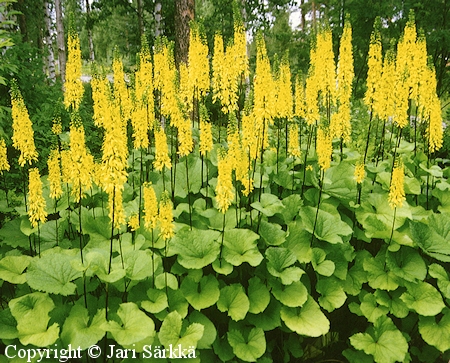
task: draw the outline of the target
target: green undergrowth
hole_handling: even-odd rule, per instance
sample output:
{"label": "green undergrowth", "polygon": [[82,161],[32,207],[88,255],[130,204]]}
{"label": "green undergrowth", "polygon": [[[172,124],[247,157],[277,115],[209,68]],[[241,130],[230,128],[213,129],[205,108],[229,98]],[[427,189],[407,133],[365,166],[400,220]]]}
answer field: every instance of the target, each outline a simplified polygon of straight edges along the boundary
{"label": "green undergrowth", "polygon": [[[106,194],[95,186],[82,198],[81,207],[64,194],[57,204],[48,198],[49,220],[37,228],[31,228],[21,196],[10,194],[7,202],[2,196],[0,206],[3,222],[0,232],[0,279],[1,288],[0,337],[3,348],[14,345],[9,354],[32,347],[79,347],[83,354],[81,361],[136,362],[171,362],[177,359],[153,357],[158,349],[180,346],[192,355],[185,362],[352,362],[356,363],[433,362],[450,360],[450,279],[447,271],[450,260],[450,170],[441,158],[431,167],[422,153],[413,153],[413,144],[403,141],[398,150],[405,166],[406,202],[394,211],[388,203],[392,159],[366,164],[367,176],[359,187],[354,180],[354,168],[361,155],[349,149],[335,149],[332,164],[322,178],[312,153],[304,164],[270,150],[265,151],[263,162],[255,171],[255,191],[245,198],[236,182],[237,199],[224,215],[215,208],[214,192],[217,164],[216,149],[203,161],[194,153],[178,161],[174,194],[175,237],[166,242],[160,238],[158,228],[151,233],[142,226],[134,232],[124,227],[112,236]],[[123,196],[127,216],[139,212],[140,152],[129,158],[130,172]],[[164,189],[162,176],[148,168],[146,174],[159,199]],[[87,348],[97,344],[104,352],[96,361],[87,357]],[[0,362],[24,362],[20,357],[9,358],[2,356]],[[143,165],[151,166],[152,156],[143,155]],[[48,182],[44,175],[44,195],[48,197]],[[107,360],[111,344],[118,350]],[[41,362],[55,362],[54,358],[43,358]],[[152,348],[153,358],[146,354]]]}

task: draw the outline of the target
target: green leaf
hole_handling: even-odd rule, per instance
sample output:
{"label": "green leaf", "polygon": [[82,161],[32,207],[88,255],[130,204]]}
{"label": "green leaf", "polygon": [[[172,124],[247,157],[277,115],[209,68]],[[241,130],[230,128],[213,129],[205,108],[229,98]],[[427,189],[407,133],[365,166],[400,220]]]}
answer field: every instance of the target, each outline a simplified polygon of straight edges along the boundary
{"label": "green leaf", "polygon": [[320,279],[317,283],[316,288],[317,292],[321,294],[318,300],[320,305],[326,310],[330,312],[342,306],[345,302],[347,297],[343,289],[341,281],[333,277],[324,279]]}
{"label": "green leaf", "polygon": [[90,319],[88,309],[78,304],[72,307],[70,314],[65,320],[61,335],[61,339],[67,347],[70,344],[75,347],[80,347],[83,351],[103,338],[106,332],[104,328],[105,318],[105,309],[98,309],[91,322]]}
{"label": "green leaf", "polygon": [[203,314],[197,311],[193,311],[189,316],[189,322],[194,323],[198,323],[204,326],[204,332],[202,338],[198,341],[197,346],[198,349],[210,349],[212,345],[216,339],[217,335],[217,331],[212,321],[207,317]]}
{"label": "green leaf", "polygon": [[[312,207],[303,207],[300,211],[300,215],[305,229],[319,239],[331,243],[343,243],[342,237],[351,235],[353,231],[351,227],[346,223],[342,221],[338,213],[332,214],[326,211],[320,209],[317,213],[317,209]],[[317,215],[317,220],[316,219],[316,213]]]}
{"label": "green leaf", "polygon": [[268,261],[267,265],[267,269],[270,274],[275,277],[279,277],[284,285],[288,285],[295,281],[299,281],[301,276],[304,274],[304,271],[298,267],[289,267],[297,261],[296,257],[289,249],[277,247],[269,247],[266,251],[266,257]]}
{"label": "green leaf", "polygon": [[[126,274],[125,276],[131,280],[139,281],[151,276],[153,271],[155,271],[158,269],[160,260],[152,257],[152,252],[149,250],[133,250],[135,251],[130,251],[124,254],[124,262],[126,266]],[[154,262],[155,262],[155,266],[152,266]]]}
{"label": "green leaf", "polygon": [[259,211],[263,214],[269,217],[274,215],[283,211],[285,207],[283,203],[279,200],[277,196],[269,193],[261,193],[261,202],[255,202],[251,204],[251,207]]}
{"label": "green leaf", "polygon": [[450,311],[448,308],[444,308],[443,315],[437,323],[434,317],[429,317],[419,316],[419,331],[421,335],[425,342],[437,348],[439,351],[444,352],[450,349]]}
{"label": "green leaf", "polygon": [[199,311],[215,304],[218,300],[220,295],[219,284],[218,280],[212,275],[206,275],[201,278],[199,282],[190,276],[186,276],[183,280],[180,287],[181,291],[187,300],[195,309]]}
{"label": "green leaf", "polygon": [[414,242],[428,255],[438,260],[446,262],[450,262],[450,245],[448,242],[450,239],[450,215],[446,213],[444,214],[432,214],[427,220],[428,224],[416,221],[412,221],[410,225],[411,231],[411,236]]}
{"label": "green leaf", "polygon": [[81,276],[81,273],[73,268],[70,262],[79,257],[77,257],[68,255],[55,249],[51,254],[49,249],[46,254],[40,258],[35,258],[31,263],[27,271],[27,281],[30,287],[37,290],[61,295],[65,296],[74,294],[76,286],[72,281]]}
{"label": "green leaf", "polygon": [[412,214],[409,206],[405,201],[402,208],[396,208],[395,221],[394,220],[394,210],[389,206],[387,195],[380,193],[370,193],[362,203],[360,208],[356,209],[356,217],[359,223],[363,226],[366,236],[370,238],[390,238],[392,227],[396,230],[402,226],[403,226],[407,219],[412,219]]}
{"label": "green leaf", "polygon": [[250,302],[249,312],[253,314],[257,314],[261,313],[265,310],[268,305],[270,301],[270,293],[268,289],[256,275],[249,280],[248,293],[249,302]]}
{"label": "green leaf", "polygon": [[228,315],[235,321],[243,320],[249,310],[250,305],[249,300],[241,284],[231,284],[233,285],[226,286],[220,290],[220,297],[217,303],[218,309],[223,312],[227,311]]}
{"label": "green leaf", "polygon": [[281,212],[280,212],[283,217],[285,223],[291,222],[298,214],[299,210],[303,203],[302,199],[301,199],[300,195],[296,194],[293,194],[283,199],[282,202],[285,207]]}
{"label": "green leaf", "polygon": [[434,316],[440,313],[445,306],[441,296],[437,289],[430,284],[426,282],[419,281],[415,283],[406,283],[407,291],[403,293],[399,298],[406,304],[408,308],[415,310],[419,314],[425,316]]}
{"label": "green leaf", "polygon": [[399,277],[409,282],[422,281],[426,278],[427,270],[426,265],[423,259],[420,255],[417,250],[409,247],[403,246],[399,251],[395,252],[387,252],[386,259],[386,263],[389,269],[395,274]]}
{"label": "green leaf", "polygon": [[168,252],[172,255],[176,254],[178,255],[177,260],[183,267],[190,269],[200,269],[212,263],[217,257],[220,251],[220,247],[216,240],[219,236],[220,232],[212,230],[201,230],[194,228],[191,230],[187,227],[178,231],[175,236],[171,241],[171,245]]}
{"label": "green leaf", "polygon": [[249,362],[254,362],[264,354],[266,350],[266,342],[264,332],[261,328],[252,328],[248,334],[248,335],[245,339],[243,335],[239,330],[232,330],[227,333],[228,342],[233,349],[234,354],[239,358],[244,361]]}
{"label": "green leaf", "polygon": [[385,291],[381,290],[377,290],[374,294],[376,298],[376,302],[384,307],[387,307],[391,313],[396,317],[402,319],[408,316],[410,309],[406,305],[400,298],[400,296],[403,292],[399,289],[389,293]]}
{"label": "green leaf", "polygon": [[168,287],[173,290],[177,290],[178,288],[178,282],[177,278],[173,274],[166,272],[159,274],[155,279],[155,287],[160,290],[165,288]]}
{"label": "green leaf", "polygon": [[428,271],[431,277],[436,278],[437,280],[437,284],[442,294],[448,299],[450,298],[450,281],[447,273],[443,266],[434,263],[429,266]]}
{"label": "green leaf", "polygon": [[9,301],[9,306],[12,316],[17,320],[17,329],[20,342],[24,345],[32,344],[39,347],[49,346],[55,342],[59,336],[59,327],[56,322],[48,328],[48,324],[50,320],[49,313],[54,309],[55,305],[52,299],[46,294],[39,292],[34,292]]}
{"label": "green leaf", "polygon": [[0,339],[10,340],[18,338],[19,335],[17,329],[17,323],[13,316],[12,317],[11,310],[8,308],[4,309],[0,309],[0,326],[2,327],[0,330]]}
{"label": "green leaf", "polygon": [[370,293],[366,293],[362,299],[360,305],[360,309],[363,314],[369,322],[373,323],[380,317],[385,315],[389,312],[389,308],[385,306],[381,306],[377,304],[376,297]]}
{"label": "green leaf", "polygon": [[308,293],[306,288],[302,282],[298,281],[286,286],[275,280],[270,282],[272,289],[272,293],[275,298],[283,304],[288,307],[297,307],[302,306],[306,302],[308,297]]}
{"label": "green leaf", "polygon": [[270,303],[265,309],[263,314],[259,313],[260,314],[247,314],[246,320],[251,324],[266,331],[270,331],[275,329],[281,326],[280,313],[281,307],[281,303],[275,299],[271,299]]}
{"label": "green leaf", "polygon": [[258,266],[263,259],[263,257],[257,248],[257,240],[260,238],[257,234],[250,230],[246,229],[232,229],[224,231],[224,237],[223,256],[226,261],[232,265],[238,266],[247,261],[252,266]]}
{"label": "green leaf", "polygon": [[358,251],[356,254],[354,265],[349,269],[343,286],[344,290],[347,294],[355,296],[359,294],[364,283],[367,282],[367,272],[363,268],[363,262],[368,255],[370,259],[371,257],[370,252],[362,250],[364,251]]}
{"label": "green leaf", "polygon": [[132,302],[120,304],[117,315],[120,320],[120,323],[112,319],[102,326],[111,333],[116,342],[126,348],[130,348],[134,345],[143,341],[151,343],[155,335],[155,326],[153,320],[142,311],[139,308],[136,304]]}
{"label": "green leaf", "polygon": [[367,275],[369,286],[375,289],[379,288],[379,289],[391,291],[396,289],[399,285],[400,279],[393,272],[384,270],[386,269],[385,253],[379,252],[375,258],[370,257],[365,259],[363,263],[363,268],[368,273]]}
{"label": "green leaf", "polygon": [[33,259],[29,256],[22,255],[20,256],[7,256],[0,260],[0,278],[13,284],[22,284],[26,282],[26,275],[23,273]]}
{"label": "green leaf", "polygon": [[372,355],[376,363],[387,363],[404,362],[408,349],[408,344],[405,338],[388,317],[384,316],[381,317],[375,322],[373,332],[369,333],[357,333],[350,337],[350,343],[357,349],[362,350],[367,354]]}
{"label": "green leaf", "polygon": [[163,310],[168,307],[168,301],[166,293],[162,290],[154,289],[148,289],[147,293],[149,300],[145,300],[141,302],[141,307],[145,310],[153,314],[159,313]]}
{"label": "green leaf", "polygon": [[84,265],[81,265],[79,271],[82,271],[83,269],[87,269],[86,274],[88,276],[96,275],[101,281],[109,283],[113,283],[123,278],[126,274],[126,270],[122,268],[121,258],[118,256],[112,260],[111,271],[109,271],[109,254],[106,250],[97,249],[89,252],[85,254],[84,261]]}
{"label": "green leaf", "polygon": [[20,226],[21,222],[19,218],[16,218],[11,221],[6,222],[0,230],[0,237],[5,244],[14,248],[20,247],[26,249],[24,248],[29,248],[30,243],[28,237],[21,231]]}
{"label": "green leaf", "polygon": [[261,220],[259,228],[259,232],[261,236],[268,246],[278,246],[285,242],[286,238],[286,232],[283,231],[281,225],[275,223],[271,223],[264,220]]}
{"label": "green leaf", "polygon": [[288,235],[285,242],[284,247],[288,248],[295,255],[297,259],[300,263],[307,263],[311,262],[312,257],[311,240],[311,235],[304,228],[302,223],[298,220],[291,222],[288,226]]}
{"label": "green leaf", "polygon": [[335,265],[333,261],[329,260],[326,260],[326,252],[319,248],[315,248],[313,249],[312,250],[312,260],[311,258],[312,265],[315,271],[319,274],[325,276],[330,276],[334,273],[335,269]]}
{"label": "green leaf", "polygon": [[176,346],[181,345],[182,349],[187,349],[191,347],[195,348],[202,337],[204,332],[203,324],[195,323],[190,324],[186,329],[182,329],[182,318],[175,310],[167,315],[162,323],[158,336],[161,343],[167,348],[171,345]]}
{"label": "green leaf", "polygon": [[280,315],[287,327],[298,334],[313,337],[318,337],[325,334],[329,331],[330,325],[328,320],[320,309],[319,305],[314,300],[310,295],[305,304],[300,308],[293,308],[285,306],[281,307]]}

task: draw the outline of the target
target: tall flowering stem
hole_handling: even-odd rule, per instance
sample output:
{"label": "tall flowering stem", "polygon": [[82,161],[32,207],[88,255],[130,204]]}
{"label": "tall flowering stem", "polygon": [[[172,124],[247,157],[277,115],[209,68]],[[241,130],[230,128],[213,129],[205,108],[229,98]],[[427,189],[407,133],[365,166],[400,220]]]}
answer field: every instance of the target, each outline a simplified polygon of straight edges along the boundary
{"label": "tall flowering stem", "polygon": [[4,139],[0,139],[0,174],[2,175],[3,179],[5,195],[7,205],[9,208],[8,191],[6,187],[6,180],[4,176],[3,171],[7,171],[11,168],[10,167],[7,157],[7,149],[6,144]]}
{"label": "tall flowering stem", "polygon": [[42,190],[42,183],[40,177],[39,170],[36,168],[31,168],[29,171],[28,203],[28,214],[30,222],[33,228],[38,227],[39,250],[37,251],[40,257],[40,236],[39,223],[45,223],[47,218],[46,205]]}

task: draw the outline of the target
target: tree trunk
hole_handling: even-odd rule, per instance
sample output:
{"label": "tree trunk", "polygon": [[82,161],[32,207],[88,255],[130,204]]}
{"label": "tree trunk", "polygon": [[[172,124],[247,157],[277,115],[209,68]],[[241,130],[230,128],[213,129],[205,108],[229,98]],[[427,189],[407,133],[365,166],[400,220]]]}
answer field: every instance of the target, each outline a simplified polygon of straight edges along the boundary
{"label": "tree trunk", "polygon": [[154,10],[155,26],[155,37],[161,36],[162,34],[162,5],[161,1],[156,1]]}
{"label": "tree trunk", "polygon": [[305,5],[305,1],[303,0],[301,0],[300,6],[301,10],[301,19],[300,26],[302,31],[306,30],[305,29],[306,18],[305,14],[306,14],[304,3]]}
{"label": "tree trunk", "polygon": [[[138,24],[140,35],[140,37],[141,39],[144,33],[143,16],[142,0],[137,0],[137,8]],[[85,0],[87,1],[89,0]]]}
{"label": "tree trunk", "polygon": [[63,18],[62,11],[62,7],[61,0],[55,0],[56,14],[57,41],[58,53],[59,68],[62,82],[65,83],[66,60],[65,40],[64,33]]}
{"label": "tree trunk", "polygon": [[188,58],[189,42],[190,32],[190,28],[189,24],[194,18],[195,0],[176,0],[175,3],[176,10],[175,11],[175,59],[177,67],[183,62],[187,64]]}
{"label": "tree trunk", "polygon": [[48,76],[52,83],[56,82],[55,64],[55,60],[53,48],[53,44],[51,34],[52,27],[51,14],[51,5],[48,1],[44,1],[44,6],[45,26],[46,24],[45,33],[45,37],[44,35],[45,40],[47,55],[45,64],[46,66],[46,71],[48,72]]}
{"label": "tree trunk", "polygon": [[89,0],[85,0],[86,12],[86,25],[88,38],[89,50],[89,57],[92,62],[95,60],[95,56],[93,43],[92,34],[92,27],[90,15],[90,7]]}

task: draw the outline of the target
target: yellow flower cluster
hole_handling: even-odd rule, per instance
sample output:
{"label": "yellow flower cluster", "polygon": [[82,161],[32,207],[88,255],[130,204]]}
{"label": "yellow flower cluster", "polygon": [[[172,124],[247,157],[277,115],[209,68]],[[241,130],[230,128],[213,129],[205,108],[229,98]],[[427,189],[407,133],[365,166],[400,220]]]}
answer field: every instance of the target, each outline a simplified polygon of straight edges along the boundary
{"label": "yellow flower cluster", "polygon": [[153,65],[151,61],[151,57],[150,50],[144,34],[141,43],[141,50],[139,54],[139,67],[135,74],[135,90],[136,100],[138,104],[141,103],[147,105],[153,111],[153,104],[154,100],[153,95]]}
{"label": "yellow flower cluster", "polygon": [[375,115],[381,116],[382,108],[381,109],[378,97],[384,93],[381,92],[381,79],[383,71],[382,46],[380,32],[378,28],[379,18],[377,18],[374,29],[371,35],[368,56],[368,68],[366,84],[367,82],[367,90],[365,94],[364,101],[365,103],[373,113]]}
{"label": "yellow flower cluster", "polygon": [[105,77],[101,78],[95,75],[91,81],[92,92],[93,106],[93,117],[94,125],[98,127],[106,127],[106,124],[111,117],[111,102],[110,100],[112,96],[111,93],[111,88],[109,80]]}
{"label": "yellow flower cluster", "polygon": [[188,87],[190,96],[199,99],[199,96],[204,96],[209,90],[210,86],[209,71],[210,71],[208,55],[208,47],[206,41],[200,32],[198,25],[194,23],[191,27],[190,32],[190,38],[188,58],[189,87]]}
{"label": "yellow flower cluster", "polygon": [[346,21],[344,28],[343,34],[340,41],[339,58],[337,69],[337,90],[338,108],[337,117],[330,119],[335,121],[330,127],[331,138],[332,137],[342,138],[345,142],[350,142],[351,129],[351,125],[350,121],[351,117],[350,110],[350,103],[352,91],[352,84],[354,76],[352,42],[352,30],[350,24]]}
{"label": "yellow flower cluster", "polygon": [[256,44],[257,42],[257,48],[256,67],[254,79],[254,93],[253,116],[255,117],[256,127],[256,132],[260,141],[260,146],[262,142],[264,150],[268,145],[268,127],[272,122],[273,118],[275,115],[275,94],[273,90],[275,86],[268,57],[264,40],[262,34],[258,34]]}
{"label": "yellow flower cluster", "polygon": [[47,216],[47,212],[45,211],[46,205],[42,190],[42,183],[40,177],[39,170],[36,168],[31,168],[29,171],[29,184],[27,201],[28,205],[28,213],[29,219],[33,228],[37,226],[39,222],[45,223]]}
{"label": "yellow flower cluster", "polygon": [[54,199],[58,199],[62,196],[63,192],[61,181],[60,155],[58,149],[54,148],[50,152],[47,162],[48,168],[48,178],[50,190],[50,197]]}
{"label": "yellow flower cluster", "polygon": [[133,145],[136,150],[142,148],[144,149],[148,147],[149,143],[148,133],[149,127],[149,123],[147,119],[148,113],[149,115],[148,108],[145,106],[137,104],[134,110],[133,109],[131,120],[133,128]]}
{"label": "yellow flower cluster", "polygon": [[209,122],[205,120],[201,120],[200,125],[200,140],[199,151],[201,155],[206,156],[206,154],[212,150],[213,146],[212,126]]}
{"label": "yellow flower cluster", "polygon": [[393,50],[388,50],[383,61],[383,70],[380,84],[374,96],[374,106],[373,104],[374,113],[383,120],[387,120],[395,114],[395,93],[392,91],[395,90],[396,84],[395,57]]}
{"label": "yellow flower cluster", "polygon": [[276,90],[276,101],[275,105],[276,109],[276,116],[282,118],[292,118],[293,114],[293,97],[291,81],[291,73],[289,63],[287,57],[284,57],[281,63],[279,68],[278,75],[275,82]]}
{"label": "yellow flower cluster", "polygon": [[131,231],[135,232],[138,228],[139,229],[140,224],[139,217],[137,213],[133,213],[128,219],[128,223],[127,223]]}
{"label": "yellow flower cluster", "polygon": [[173,206],[169,196],[169,194],[166,190],[162,195],[159,205],[159,213],[158,218],[160,226],[160,235],[164,240],[168,240],[174,236],[174,229],[175,227],[173,221]]}
{"label": "yellow flower cluster", "polygon": [[167,140],[165,132],[163,128],[158,129],[160,130],[156,130],[154,134],[155,138],[155,159],[153,163],[154,166],[157,171],[162,171],[164,167],[170,169],[172,165],[171,166],[171,161],[169,157],[168,150]]}
{"label": "yellow flower cluster", "polygon": [[13,84],[11,95],[11,108],[13,123],[12,122],[13,134],[12,139],[13,143],[13,147],[20,151],[19,161],[19,165],[23,167],[27,162],[31,165],[33,161],[37,161],[38,157],[38,153],[35,146],[34,139],[34,133],[28,112],[21,94],[17,87],[17,85]]}
{"label": "yellow flower cluster", "polygon": [[365,167],[364,163],[360,162],[356,164],[354,174],[354,178],[357,184],[361,184],[364,180],[365,176]]}
{"label": "yellow flower cluster", "polygon": [[6,144],[4,139],[0,139],[0,176],[3,172],[4,171],[8,171],[10,168],[7,157],[7,149]]}
{"label": "yellow flower cluster", "polygon": [[316,151],[318,159],[318,163],[323,171],[327,170],[330,167],[333,148],[332,147],[332,140],[329,132],[320,127],[319,127],[317,131]]}
{"label": "yellow flower cluster", "polygon": [[295,93],[294,97],[295,101],[295,115],[299,117],[304,118],[306,117],[306,113],[305,92],[305,87],[302,79],[297,74],[295,85]]}
{"label": "yellow flower cluster", "polygon": [[179,141],[178,154],[181,156],[179,157],[186,156],[193,151],[193,144],[191,124],[190,124],[189,120],[184,120],[186,121],[181,122],[178,128],[178,135]]}
{"label": "yellow flower cluster", "polygon": [[145,228],[150,229],[155,229],[158,219],[158,204],[156,195],[154,189],[150,183],[146,183],[143,185],[144,205],[144,224]]}
{"label": "yellow flower cluster", "polygon": [[84,88],[81,79],[82,72],[81,69],[82,65],[80,43],[78,34],[69,31],[67,51],[68,54],[66,66],[66,75],[64,87],[64,104],[66,108],[72,107],[73,110],[78,110],[82,100],[84,92]]}
{"label": "yellow flower cluster", "polygon": [[301,155],[301,152],[299,142],[299,132],[298,125],[294,124],[289,127],[289,137],[288,142],[289,140],[288,149],[288,153],[293,157],[297,157],[298,159]]}
{"label": "yellow flower cluster", "polygon": [[57,118],[53,119],[52,128],[52,132],[54,135],[58,135],[62,133],[62,127],[61,118],[59,117],[55,117]]}
{"label": "yellow flower cluster", "polygon": [[404,164],[398,163],[394,168],[392,172],[390,188],[388,199],[388,201],[392,209],[398,207],[402,207],[403,203],[406,199],[405,197],[404,184]]}
{"label": "yellow flower cluster", "polygon": [[[92,184],[92,178],[91,180],[94,164],[93,157],[86,148],[85,141],[85,133],[83,125],[81,124],[81,120],[76,118],[80,116],[76,113],[75,113],[71,122],[70,131],[70,160],[66,165],[68,177],[68,182],[72,182],[72,194],[75,198],[75,202],[79,202],[82,196],[82,192],[90,188]],[[64,166],[63,168],[63,174],[64,172]]]}
{"label": "yellow flower cluster", "polygon": [[227,155],[223,155],[218,162],[218,172],[217,183],[215,191],[216,196],[216,200],[218,208],[222,213],[226,212],[230,206],[233,200],[234,196],[234,192],[232,182],[232,164],[229,159]]}
{"label": "yellow flower cluster", "polygon": [[248,160],[248,156],[244,149],[242,145],[241,139],[239,131],[236,126],[230,123],[228,127],[227,134],[228,152],[227,159],[231,166],[230,175],[233,170],[235,171],[236,180],[241,182],[245,189],[243,191],[243,195],[247,196],[253,189],[253,181],[249,177],[250,168]]}
{"label": "yellow flower cluster", "polygon": [[213,102],[220,100],[222,107],[222,112],[226,113],[230,113],[237,109],[238,94],[237,94],[239,82],[248,77],[249,73],[245,31],[242,25],[236,23],[234,27],[234,40],[232,44],[228,46],[225,53],[224,49],[223,39],[220,34],[216,34],[214,40],[214,53],[212,61],[213,74],[212,76]]}
{"label": "yellow flower cluster", "polygon": [[101,179],[100,183],[109,196],[109,216],[115,228],[119,228],[125,221],[124,212],[122,202],[122,194],[125,182],[127,181],[127,173],[126,169],[128,164],[128,153],[126,128],[126,122],[120,117],[120,107],[117,102],[112,112],[112,118],[106,128],[102,148],[103,152],[101,170]]}
{"label": "yellow flower cluster", "polygon": [[127,85],[125,81],[125,74],[123,70],[123,65],[122,60],[117,57],[113,61],[113,66],[114,84],[113,82],[114,90],[114,97],[117,103],[119,101],[120,109],[120,113],[125,121],[129,120],[131,117],[132,108],[132,104]]}

